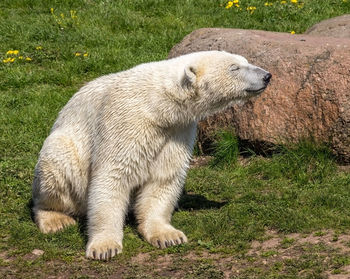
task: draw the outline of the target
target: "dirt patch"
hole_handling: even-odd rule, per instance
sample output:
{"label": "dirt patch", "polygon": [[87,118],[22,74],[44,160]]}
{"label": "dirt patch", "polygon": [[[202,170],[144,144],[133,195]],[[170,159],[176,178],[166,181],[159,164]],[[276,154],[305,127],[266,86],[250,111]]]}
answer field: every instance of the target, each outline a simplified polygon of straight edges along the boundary
{"label": "dirt patch", "polygon": [[34,249],[34,250],[24,256],[23,259],[27,261],[30,260],[34,260],[41,256],[45,253],[43,250],[38,249]]}
{"label": "dirt patch", "polygon": [[5,252],[0,252],[0,258],[3,262],[8,263],[14,260],[16,258],[11,256],[6,252],[4,251]]}
{"label": "dirt patch", "polygon": [[350,252],[350,235],[346,234],[338,234],[330,229],[329,231],[319,232],[313,234],[305,235],[300,234],[296,233],[285,235],[279,234],[274,231],[268,231],[266,235],[267,235],[267,240],[259,241],[252,241],[251,245],[251,249],[248,251],[248,255],[261,254],[261,252],[273,249],[278,252],[283,251],[290,246],[294,246],[302,244],[309,244],[314,245],[319,244],[323,244],[333,249],[337,249],[343,252]]}
{"label": "dirt patch", "polygon": [[333,248],[333,249],[337,249],[342,251],[343,252],[350,252],[350,235],[339,235],[333,231],[328,231],[320,236],[318,235],[311,235],[304,237],[300,237],[297,239],[299,243],[303,244],[304,243],[317,244],[321,243]]}
{"label": "dirt patch", "polygon": [[350,277],[350,265],[343,267],[342,270],[341,274],[333,274],[329,272],[327,272],[328,278],[329,279],[349,279]]}
{"label": "dirt patch", "polygon": [[350,173],[350,165],[339,165],[338,168],[339,171],[347,172]]}
{"label": "dirt patch", "polygon": [[156,263],[156,266],[155,271],[159,273],[160,272],[167,270],[172,265],[173,261],[173,256],[169,255],[165,255],[160,257],[152,264]]}
{"label": "dirt patch", "polygon": [[291,262],[296,261],[295,265],[297,265],[297,259],[302,257],[307,258],[305,255],[309,254],[311,259],[322,264],[324,270],[323,274],[326,274],[330,278],[337,279],[350,278],[350,265],[346,265],[350,260],[350,234],[339,234],[332,230],[328,230],[306,235],[297,233],[285,235],[274,231],[268,231],[266,234],[266,239],[261,241],[253,241],[247,255],[248,256],[254,258],[254,266],[263,266],[280,265],[280,263]]}
{"label": "dirt patch", "polygon": [[[6,278],[22,278],[26,277],[37,278],[44,274],[46,278],[97,278],[171,278],[178,279],[182,278],[191,279],[211,278],[215,279],[230,278],[241,279],[245,278],[268,277],[274,278],[283,275],[290,276],[298,274],[298,278],[326,278],[337,279],[350,278],[350,234],[339,234],[332,230],[318,232],[306,235],[297,233],[285,235],[269,229],[261,241],[252,241],[250,249],[246,252],[231,252],[225,246],[226,252],[211,251],[198,246],[194,251],[160,255],[153,252],[141,253],[128,259],[116,259],[109,262],[96,262],[87,260],[83,257],[78,257],[68,262],[61,260],[44,261],[41,251],[33,251],[26,255],[18,257],[14,260],[7,252],[0,252],[0,258],[3,264],[1,268],[0,275]],[[23,261],[19,266],[18,261]]]}
{"label": "dirt patch", "polygon": [[211,161],[213,157],[211,156],[195,156],[197,157],[193,157],[190,163],[190,167],[193,168],[197,168],[203,166],[208,165],[210,161]]}
{"label": "dirt patch", "polygon": [[[244,254],[211,252],[212,251],[204,249],[199,249],[183,254],[168,254],[157,256],[152,256],[152,252],[144,254],[138,254],[131,259],[132,267],[135,273],[122,278],[199,278],[252,278],[258,274],[262,277],[283,274],[287,275],[298,274],[298,278],[309,278],[313,274],[319,274],[314,278],[328,278],[337,279],[350,278],[350,265],[345,264],[348,258],[350,261],[350,235],[344,234],[339,234],[330,230],[306,235],[297,233],[287,235],[278,233],[277,231],[269,230],[261,241],[253,241],[248,252]],[[148,275],[145,277],[137,277],[141,273]],[[130,270],[126,269],[124,274],[130,273]]]}
{"label": "dirt patch", "polygon": [[148,253],[141,253],[131,258],[130,262],[133,264],[144,264],[149,262],[151,257]]}

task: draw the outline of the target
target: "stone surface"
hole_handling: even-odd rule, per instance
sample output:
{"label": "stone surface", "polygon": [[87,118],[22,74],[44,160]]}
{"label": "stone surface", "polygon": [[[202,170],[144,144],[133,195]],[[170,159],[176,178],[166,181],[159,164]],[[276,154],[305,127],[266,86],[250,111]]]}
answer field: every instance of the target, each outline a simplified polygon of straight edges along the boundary
{"label": "stone surface", "polygon": [[350,14],[345,14],[347,15],[344,15],[324,20],[314,25],[308,29],[305,33],[306,34],[314,36],[326,36],[338,38],[346,38],[350,39]]}
{"label": "stone surface", "polygon": [[252,63],[272,72],[272,80],[267,90],[259,96],[250,100],[242,106],[237,105],[225,112],[211,117],[200,123],[199,140],[202,144],[211,136],[211,132],[219,127],[233,126],[238,136],[242,139],[252,142],[273,143],[295,142],[301,139],[313,137],[316,141],[330,143],[331,147],[341,161],[350,163],[350,39],[320,37],[251,30],[223,29],[198,29],[187,36],[171,50],[169,57],[174,57],[192,52],[206,50],[223,50],[242,55]]}
{"label": "stone surface", "polygon": [[36,256],[40,256],[44,254],[44,251],[39,249],[34,249],[31,253]]}

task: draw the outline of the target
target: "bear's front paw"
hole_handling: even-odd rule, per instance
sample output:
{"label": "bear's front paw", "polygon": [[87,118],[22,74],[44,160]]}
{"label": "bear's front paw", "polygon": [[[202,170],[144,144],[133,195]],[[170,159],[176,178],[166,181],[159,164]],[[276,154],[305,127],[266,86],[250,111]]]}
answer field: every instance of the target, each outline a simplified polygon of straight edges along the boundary
{"label": "bear's front paw", "polygon": [[122,252],[122,244],[117,242],[114,238],[112,238],[100,236],[98,239],[95,238],[88,242],[86,250],[86,257],[91,259],[100,260],[108,260],[115,256],[116,255]]}
{"label": "bear's front paw", "polygon": [[166,248],[172,246],[178,245],[187,242],[187,238],[183,232],[179,230],[176,229],[170,225],[166,225],[160,226],[159,225],[152,228],[149,232],[145,234],[145,237],[148,242],[154,246],[160,248]]}

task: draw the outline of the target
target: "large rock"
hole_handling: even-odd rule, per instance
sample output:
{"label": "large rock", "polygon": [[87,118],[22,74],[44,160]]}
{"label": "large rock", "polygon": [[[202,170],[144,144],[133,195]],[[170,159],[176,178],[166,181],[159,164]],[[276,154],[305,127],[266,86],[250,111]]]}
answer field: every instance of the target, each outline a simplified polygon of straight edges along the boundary
{"label": "large rock", "polygon": [[258,97],[250,100],[242,106],[237,106],[221,114],[211,117],[200,123],[199,139],[202,143],[211,136],[211,131],[219,127],[233,126],[241,139],[253,142],[274,143],[284,143],[312,137],[316,141],[329,143],[333,150],[343,162],[350,163],[350,40],[333,38],[249,30],[229,29],[198,29],[187,36],[170,51],[169,58],[192,52],[206,50],[223,50],[245,56],[252,64],[259,65],[273,74],[272,81],[267,90]]}
{"label": "large rock", "polygon": [[310,35],[317,36],[326,36],[340,38],[346,38],[350,39],[350,14],[340,16],[325,20],[322,21],[309,28],[305,33]]}

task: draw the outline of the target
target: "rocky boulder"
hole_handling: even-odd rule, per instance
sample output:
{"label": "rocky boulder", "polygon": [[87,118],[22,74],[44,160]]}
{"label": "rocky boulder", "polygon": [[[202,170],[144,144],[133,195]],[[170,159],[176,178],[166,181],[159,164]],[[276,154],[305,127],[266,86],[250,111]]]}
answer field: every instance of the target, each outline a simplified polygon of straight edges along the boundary
{"label": "rocky boulder", "polygon": [[231,29],[215,29],[198,29],[187,36],[171,50],[169,57],[174,57],[195,51],[212,50],[223,50],[244,56],[252,63],[270,71],[273,77],[268,89],[261,95],[240,106],[236,105],[232,109],[202,121],[199,126],[199,141],[203,143],[212,136],[212,131],[220,127],[233,126],[238,136],[245,141],[271,144],[293,142],[310,137],[319,142],[327,142],[341,161],[350,163],[350,39],[319,37],[262,31]]}
{"label": "rocky boulder", "polygon": [[340,38],[346,38],[350,39],[350,14],[340,16],[328,19],[320,22],[309,28],[305,33],[306,34],[314,36],[326,36]]}

